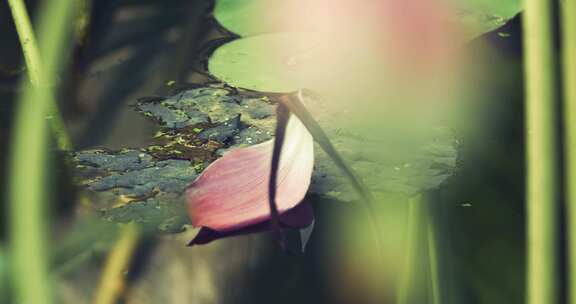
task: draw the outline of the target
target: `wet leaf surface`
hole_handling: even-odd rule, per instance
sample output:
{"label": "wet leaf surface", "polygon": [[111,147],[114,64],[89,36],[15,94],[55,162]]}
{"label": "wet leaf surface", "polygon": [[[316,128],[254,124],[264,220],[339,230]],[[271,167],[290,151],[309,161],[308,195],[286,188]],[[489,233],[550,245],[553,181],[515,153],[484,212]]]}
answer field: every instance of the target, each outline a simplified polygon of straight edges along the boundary
{"label": "wet leaf surface", "polygon": [[79,183],[93,194],[95,203],[93,207],[104,219],[115,222],[135,221],[169,232],[180,231],[189,221],[185,211],[183,195],[185,189],[206,166],[231,147],[253,145],[270,139],[274,123],[274,115],[275,107],[266,96],[254,96],[254,94],[241,94],[234,89],[218,85],[213,85],[190,90],[165,98],[148,98],[140,100],[135,107],[137,111],[159,123],[161,127],[152,145],[138,149],[125,149],[118,151],[98,150],[88,150],[74,153],[72,157]]}
{"label": "wet leaf surface", "polygon": [[[73,158],[79,183],[94,195],[96,203],[93,207],[105,219],[116,222],[136,221],[170,232],[180,231],[188,219],[185,211],[183,194],[185,189],[202,171],[206,166],[231,148],[256,144],[271,139],[274,128],[274,104],[269,97],[218,85],[212,85],[182,92],[167,98],[141,100],[135,107],[138,111],[159,123],[161,127],[152,145],[139,149],[125,149],[120,151],[90,150],[74,153]],[[343,129],[342,122],[350,119],[350,113],[331,110],[319,102],[309,102],[308,106],[344,158],[374,192],[412,194],[436,188],[453,173],[456,165],[457,153],[455,140],[447,129],[438,128],[418,141],[403,146],[386,136],[386,132],[365,132],[360,129]],[[339,170],[325,154],[317,152],[311,192],[343,201],[357,200],[355,193]]]}
{"label": "wet leaf surface", "polygon": [[192,162],[187,160],[159,160],[140,150],[127,150],[115,152],[100,150],[93,150],[76,153],[74,159],[81,184],[94,194],[94,207],[102,217],[108,220],[119,222],[135,221],[140,223],[158,226],[161,230],[175,231],[181,228],[182,223],[187,222],[182,204],[178,203],[182,192],[189,183],[195,178],[197,174]]}

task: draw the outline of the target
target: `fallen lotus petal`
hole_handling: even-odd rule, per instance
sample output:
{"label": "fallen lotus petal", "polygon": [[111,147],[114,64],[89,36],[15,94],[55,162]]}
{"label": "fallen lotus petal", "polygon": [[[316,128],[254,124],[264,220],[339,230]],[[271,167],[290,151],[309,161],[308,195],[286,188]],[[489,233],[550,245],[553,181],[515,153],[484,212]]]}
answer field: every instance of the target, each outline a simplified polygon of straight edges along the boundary
{"label": "fallen lotus petal", "polygon": [[[230,231],[218,231],[208,228],[203,227],[192,241],[188,244],[189,246],[206,244],[218,239],[223,238],[267,231],[271,230],[270,219],[261,223]],[[299,229],[309,227],[314,223],[312,206],[308,203],[304,202],[280,215],[280,224],[281,228],[294,229]],[[304,248],[310,236],[308,234],[303,242],[303,246]]]}
{"label": "fallen lotus petal", "polygon": [[[199,244],[208,242],[216,238],[269,229],[270,211],[268,200],[268,185],[271,167],[271,160],[273,148],[273,139],[254,146],[232,150],[211,164],[193,183],[186,191],[187,207],[193,226],[204,228],[190,244]],[[312,215],[309,207],[296,208],[303,199],[309,187],[314,162],[313,147],[313,138],[303,125],[295,116],[291,116],[288,123],[278,171],[276,202],[283,227],[302,228],[312,223]]]}

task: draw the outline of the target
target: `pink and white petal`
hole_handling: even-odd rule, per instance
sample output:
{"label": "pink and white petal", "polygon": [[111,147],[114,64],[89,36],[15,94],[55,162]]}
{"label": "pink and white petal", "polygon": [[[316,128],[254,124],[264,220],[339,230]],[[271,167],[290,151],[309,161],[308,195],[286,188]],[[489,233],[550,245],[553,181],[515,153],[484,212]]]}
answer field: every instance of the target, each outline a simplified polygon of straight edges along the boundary
{"label": "pink and white petal", "polygon": [[[266,221],[271,217],[268,202],[268,184],[271,167],[271,159],[273,147],[273,140],[253,146],[232,150],[211,164],[186,191],[186,195],[188,210],[193,225],[199,227],[206,227],[216,231],[223,232],[239,229]],[[300,121],[296,117],[291,116],[288,123],[279,167],[276,200],[278,209],[281,214],[294,207],[303,199],[309,187],[313,166],[313,140],[311,135]]]}

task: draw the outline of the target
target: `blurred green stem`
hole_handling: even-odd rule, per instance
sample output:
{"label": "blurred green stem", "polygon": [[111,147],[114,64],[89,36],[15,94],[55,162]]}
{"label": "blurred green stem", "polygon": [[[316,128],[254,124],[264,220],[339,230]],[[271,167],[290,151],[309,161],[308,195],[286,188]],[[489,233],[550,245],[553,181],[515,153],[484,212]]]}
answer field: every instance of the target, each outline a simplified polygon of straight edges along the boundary
{"label": "blurred green stem", "polygon": [[431,297],[430,304],[441,304],[441,298],[442,300],[441,292],[440,283],[441,285],[440,277],[438,261],[438,251],[439,249],[437,245],[437,233],[435,222],[431,211],[427,212],[426,228],[427,248],[429,271],[429,278],[430,285]]}
{"label": "blurred green stem", "polygon": [[[23,93],[19,98],[10,150],[8,198],[10,206],[10,224],[9,228],[11,249],[12,285],[14,289],[15,303],[31,303],[38,304],[53,303],[52,292],[52,281],[49,274],[48,255],[48,218],[45,212],[51,199],[47,190],[48,175],[47,173],[48,141],[46,114],[50,108],[46,99],[53,94],[50,86],[36,83],[35,87],[23,82]],[[67,52],[66,41],[70,32],[69,25],[74,16],[76,0],[60,0],[58,1],[44,1],[40,16],[40,55],[33,64],[37,64],[41,60],[43,64],[42,69],[34,69],[37,79],[56,79],[56,68],[61,66]],[[31,33],[29,20],[22,22],[22,18],[28,19],[22,1],[9,1],[20,32],[26,35]],[[35,43],[21,36],[24,49]]]}
{"label": "blurred green stem", "polygon": [[415,295],[416,276],[415,275],[417,266],[419,259],[419,244],[422,238],[421,237],[422,226],[424,217],[423,218],[424,207],[421,194],[409,199],[408,206],[407,231],[406,229],[407,238],[405,249],[405,258],[404,265],[397,292],[397,299],[396,304],[412,304],[411,297]]}
{"label": "blurred green stem", "polygon": [[117,303],[125,288],[125,274],[130,266],[130,262],[138,242],[141,233],[138,226],[134,223],[130,223],[123,226],[118,240],[108,256],[105,267],[100,279],[100,282],[95,295],[94,304],[112,304]]}
{"label": "blurred green stem", "polygon": [[6,255],[6,250],[4,246],[0,246],[0,303],[8,303],[8,286],[9,264],[9,258],[7,254]]}
{"label": "blurred green stem", "polygon": [[30,80],[33,85],[38,85],[42,83],[40,73],[40,60],[35,37],[33,31],[29,16],[23,0],[8,0],[8,3],[11,10],[21,44]]}
{"label": "blurred green stem", "polygon": [[[407,225],[407,241],[405,252],[405,262],[400,282],[398,286],[397,295],[397,304],[410,304],[423,299],[421,297],[429,296],[427,303],[434,304],[441,304],[441,293],[438,260],[438,254],[436,229],[430,208],[430,204],[424,195],[420,194],[411,198],[409,201]],[[429,293],[423,292],[426,287],[428,287]],[[427,281],[427,284],[421,284]]]}
{"label": "blurred green stem", "polygon": [[555,65],[553,49],[553,0],[525,0],[523,21],[525,87],[526,101],[527,181],[527,279],[526,298],[528,304],[545,304],[558,303],[559,282],[558,263],[558,231],[557,227],[558,219],[557,209],[559,196],[557,192],[558,174],[557,169],[558,163],[556,147],[557,143],[555,129],[556,120]]}
{"label": "blurred green stem", "polygon": [[576,304],[576,1],[561,1],[562,33],[563,76],[564,102],[565,149],[566,163],[566,179],[565,183],[568,214],[568,234],[569,250],[568,254],[569,272],[569,282],[568,286],[569,292],[569,303]]}
{"label": "blurred green stem", "polygon": [[[23,0],[7,0],[11,10],[21,44],[26,64],[29,79],[33,86],[37,86],[47,87],[52,85],[51,81],[58,77],[48,77],[44,74],[39,52],[32,26],[25,4]],[[71,143],[66,128],[54,97],[54,93],[48,90],[43,102],[46,111],[45,114],[50,122],[50,127],[55,135],[59,148],[63,150],[71,150]]]}

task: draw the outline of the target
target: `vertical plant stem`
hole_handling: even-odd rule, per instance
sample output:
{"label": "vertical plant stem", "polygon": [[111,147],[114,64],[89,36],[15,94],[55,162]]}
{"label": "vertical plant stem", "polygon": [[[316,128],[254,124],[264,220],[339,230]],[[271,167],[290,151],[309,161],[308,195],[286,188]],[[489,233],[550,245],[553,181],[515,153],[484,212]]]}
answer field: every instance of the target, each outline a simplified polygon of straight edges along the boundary
{"label": "vertical plant stem", "polygon": [[[440,281],[437,251],[438,253],[436,233],[434,222],[429,207],[430,207],[424,195],[420,194],[409,199],[407,226],[407,243],[405,251],[405,263],[402,275],[401,280],[398,286],[397,297],[397,304],[410,304],[423,299],[418,298],[425,296],[424,290],[425,286],[428,287],[428,299],[427,303],[436,304],[442,304],[441,297]],[[421,284],[426,281],[427,279],[427,284]]]}
{"label": "vertical plant stem", "polygon": [[131,259],[140,237],[139,227],[134,223],[129,223],[122,227],[119,239],[113,247],[111,252],[108,256],[104,270],[101,276],[99,284],[93,304],[112,304],[117,303],[125,288],[125,273],[129,266]]}
{"label": "vertical plant stem", "polygon": [[[30,19],[23,0],[8,0],[8,1],[20,41],[26,64],[28,77],[33,86],[41,86],[45,87],[50,86],[55,77],[49,77],[44,73],[42,63],[40,59],[40,55]],[[63,150],[71,150],[71,143],[66,128],[54,97],[54,93],[50,91],[46,91],[47,95],[44,96],[45,101],[43,101],[45,109],[45,114],[50,122],[50,127],[54,133],[57,141],[58,147]]]}
{"label": "vertical plant stem", "polygon": [[558,180],[555,123],[556,96],[555,91],[555,64],[553,56],[553,0],[525,0],[523,25],[526,108],[526,130],[527,152],[526,160],[527,172],[527,258],[527,281],[526,298],[528,304],[545,304],[558,303],[559,279],[557,268],[558,264],[558,236],[557,221],[558,195],[557,184]]}
{"label": "vertical plant stem", "polygon": [[424,208],[421,195],[417,195],[409,200],[408,205],[408,210],[407,229],[406,231],[407,237],[405,249],[405,259],[401,277],[398,286],[396,304],[408,304],[412,303],[411,298],[415,294],[416,276],[416,270],[419,258],[419,244],[422,239],[420,234],[422,230],[423,216]]}
{"label": "vertical plant stem", "polygon": [[286,242],[280,226],[280,222],[276,199],[277,184],[279,167],[281,156],[282,148],[284,144],[286,131],[290,115],[290,111],[284,104],[280,103],[277,108],[277,116],[276,129],[274,139],[274,144],[271,162],[271,168],[268,186],[268,200],[271,218],[270,223],[274,234],[282,249],[286,250]]}
{"label": "vertical plant stem", "polygon": [[[46,102],[46,96],[53,96],[50,86],[38,85],[24,85],[24,90],[19,99],[10,151],[10,164],[8,194],[8,199],[10,206],[10,232],[12,283],[14,289],[15,303],[25,303],[44,304],[53,302],[51,283],[48,271],[48,222],[45,210],[50,201],[47,189],[47,180],[48,137],[45,115],[49,107]],[[55,79],[57,67],[61,65],[67,47],[65,41],[70,31],[68,27],[74,16],[75,0],[62,0],[60,1],[48,1],[41,12],[40,27],[40,58],[44,64],[43,69],[36,69],[39,75],[38,79]],[[12,10],[16,10],[15,19],[23,18],[24,7],[21,1],[10,1]],[[22,40],[24,47],[30,40]],[[19,27],[26,23],[18,20]]]}
{"label": "vertical plant stem", "polygon": [[9,264],[9,258],[7,254],[6,255],[6,250],[4,246],[0,246],[0,303],[8,303],[8,286]]}
{"label": "vertical plant stem", "polygon": [[27,12],[24,1],[20,0],[8,0],[8,2],[22,47],[28,75],[30,80],[33,85],[38,85],[43,82],[40,80],[41,76],[40,69],[40,56],[37,47],[36,39],[33,31],[28,12]]}
{"label": "vertical plant stem", "polygon": [[566,177],[565,184],[568,215],[568,254],[569,272],[568,279],[569,303],[576,304],[576,2],[568,0],[561,3],[562,33],[563,76],[564,102],[565,151],[566,163]]}
{"label": "vertical plant stem", "polygon": [[427,223],[426,231],[428,260],[429,270],[430,283],[431,297],[430,304],[442,304],[441,300],[442,298],[440,284],[441,283],[439,270],[438,259],[438,250],[437,241],[436,226],[432,214],[432,212],[428,212],[427,217]]}

